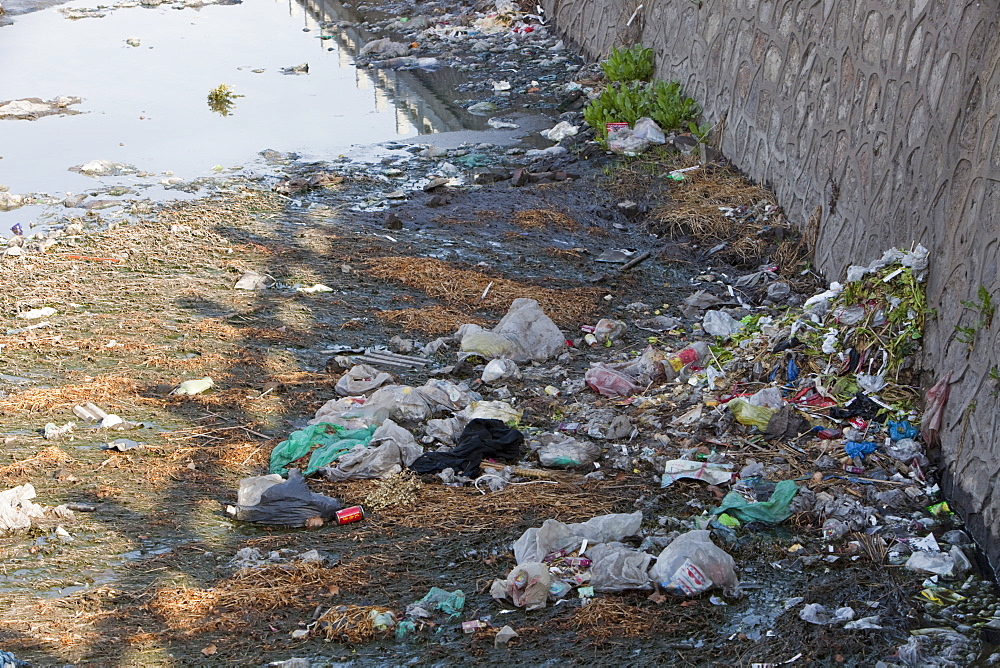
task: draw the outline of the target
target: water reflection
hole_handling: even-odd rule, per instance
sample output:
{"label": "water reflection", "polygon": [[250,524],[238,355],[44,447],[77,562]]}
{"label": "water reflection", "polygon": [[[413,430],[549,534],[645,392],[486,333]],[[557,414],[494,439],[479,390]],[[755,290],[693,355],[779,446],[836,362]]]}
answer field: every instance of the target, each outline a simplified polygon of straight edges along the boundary
{"label": "water reflection", "polygon": [[[35,121],[0,119],[0,184],[13,193],[46,193],[50,195],[94,192],[111,185],[125,185],[154,200],[174,196],[159,185],[167,170],[186,180],[212,174],[215,166],[266,169],[256,158],[263,149],[298,153],[309,159],[328,159],[364,145],[430,133],[483,128],[485,121],[452,104],[465,75],[447,68],[433,72],[356,69],[353,56],[374,36],[360,27],[330,28],[340,22],[361,23],[364,17],[332,0],[247,0],[241,4],[179,9],[167,4],[156,7],[102,5],[105,17],[68,20],[59,11],[94,7],[93,2],[78,1],[16,15],[12,24],[0,27],[0,60],[5,66],[0,82],[0,101],[28,98],[52,99],[68,95],[82,97],[77,116],[49,116]],[[147,175],[89,177],[69,169],[98,160],[132,164]],[[0,214],[0,230],[36,220],[43,212],[41,207],[29,206]],[[240,96],[235,114],[231,98],[206,106],[206,94],[223,84]],[[291,75],[281,71],[307,62],[309,74]]]}

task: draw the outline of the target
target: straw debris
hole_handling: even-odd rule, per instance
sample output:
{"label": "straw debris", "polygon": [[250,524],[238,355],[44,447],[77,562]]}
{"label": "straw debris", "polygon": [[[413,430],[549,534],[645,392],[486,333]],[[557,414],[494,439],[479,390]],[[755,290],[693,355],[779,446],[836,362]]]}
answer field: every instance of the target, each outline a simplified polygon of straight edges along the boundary
{"label": "straw debris", "polygon": [[595,311],[597,299],[603,292],[592,288],[580,288],[563,290],[547,288],[497,277],[492,277],[477,271],[459,269],[446,262],[425,257],[383,257],[372,262],[367,272],[376,277],[391,280],[422,291],[429,296],[440,299],[454,306],[468,308],[481,308],[495,312],[506,311],[515,298],[531,298],[537,300],[542,308],[557,324],[566,325],[579,323]]}

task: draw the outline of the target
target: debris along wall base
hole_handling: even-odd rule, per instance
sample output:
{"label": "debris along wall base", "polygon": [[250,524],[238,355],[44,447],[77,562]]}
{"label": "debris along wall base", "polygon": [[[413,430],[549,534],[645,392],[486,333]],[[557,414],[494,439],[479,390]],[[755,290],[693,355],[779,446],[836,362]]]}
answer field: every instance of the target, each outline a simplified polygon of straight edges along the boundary
{"label": "debris along wall base", "polygon": [[996,446],[1000,384],[1000,321],[992,323],[992,301],[1000,299],[997,280],[1000,204],[1000,1],[913,0],[890,2],[867,0],[676,0],[661,2],[598,0],[541,0],[542,8],[563,35],[593,59],[605,57],[613,46],[647,45],[656,51],[657,77],[679,80],[704,109],[704,121],[716,124],[716,139],[731,162],[753,179],[773,189],[791,221],[799,223],[815,251],[816,264],[831,280],[842,278],[847,265],[870,263],[884,249],[921,243],[932,251],[927,301],[938,314],[928,325],[923,358],[927,387],[951,372],[951,393],[941,429],[943,478],[947,491],[996,566],[1000,564],[1000,495],[990,494],[1000,480],[1000,447]]}

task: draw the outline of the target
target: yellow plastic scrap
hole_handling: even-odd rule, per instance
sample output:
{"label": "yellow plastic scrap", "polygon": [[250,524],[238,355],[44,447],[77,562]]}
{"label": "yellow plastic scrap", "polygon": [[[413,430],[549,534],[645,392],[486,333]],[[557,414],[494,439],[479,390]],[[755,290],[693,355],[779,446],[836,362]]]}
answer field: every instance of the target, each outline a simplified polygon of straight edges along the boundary
{"label": "yellow plastic scrap", "polygon": [[731,401],[726,405],[733,414],[738,422],[745,425],[757,427],[761,431],[766,430],[771,417],[775,412],[774,410],[763,406],[755,406],[751,404],[746,399],[738,398]]}

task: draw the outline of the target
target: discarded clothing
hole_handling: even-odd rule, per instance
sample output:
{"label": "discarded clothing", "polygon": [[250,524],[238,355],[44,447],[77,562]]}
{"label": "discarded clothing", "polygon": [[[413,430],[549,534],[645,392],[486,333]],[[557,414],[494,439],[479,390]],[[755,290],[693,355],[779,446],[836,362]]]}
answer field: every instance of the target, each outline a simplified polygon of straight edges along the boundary
{"label": "discarded clothing", "polygon": [[287,480],[282,480],[277,474],[241,479],[237,505],[228,507],[227,512],[238,520],[272,525],[295,526],[312,526],[317,518],[324,522],[331,519],[342,506],[337,499],[310,491],[302,474],[296,469],[289,469]]}
{"label": "discarded clothing", "polygon": [[472,419],[459,437],[457,446],[449,452],[430,452],[422,455],[410,465],[411,469],[419,473],[435,473],[450,468],[460,475],[467,477],[477,477],[481,460],[491,458],[515,461],[519,458],[524,439],[523,435],[517,430],[509,427],[500,420],[486,419]]}

